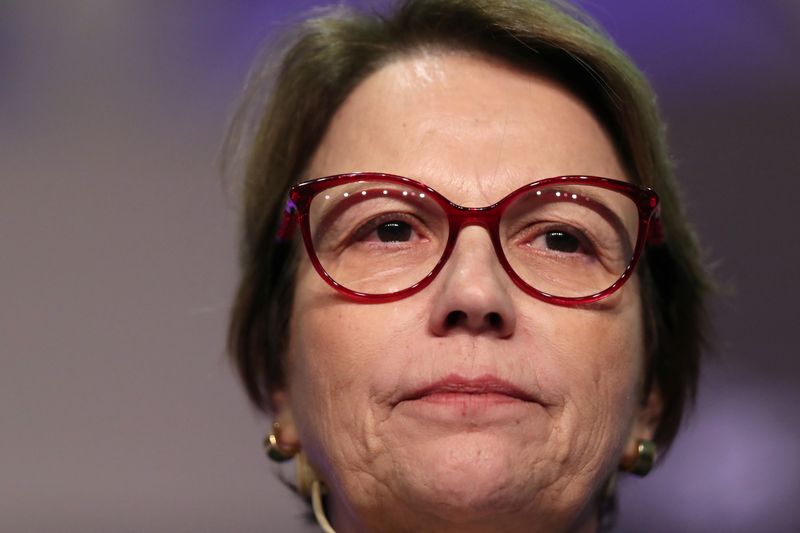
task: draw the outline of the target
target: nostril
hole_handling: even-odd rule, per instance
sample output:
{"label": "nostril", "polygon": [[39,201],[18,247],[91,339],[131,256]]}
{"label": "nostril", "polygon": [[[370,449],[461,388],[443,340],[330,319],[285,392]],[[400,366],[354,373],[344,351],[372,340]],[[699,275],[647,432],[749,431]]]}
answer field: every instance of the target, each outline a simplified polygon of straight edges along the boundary
{"label": "nostril", "polygon": [[[469,327],[468,323],[468,316],[466,312],[458,310],[449,312],[445,319],[445,324],[446,329],[453,329],[462,326]],[[496,330],[502,329],[504,322],[502,315],[496,312],[491,312],[484,315],[484,328]],[[479,327],[476,323],[473,327]]]}
{"label": "nostril", "polygon": [[499,329],[503,324],[503,320],[499,313],[493,312],[486,314],[485,319],[491,328],[495,329]]}
{"label": "nostril", "polygon": [[449,329],[456,327],[460,323],[466,320],[466,313],[462,311],[451,311],[446,317],[445,322],[445,326]]}

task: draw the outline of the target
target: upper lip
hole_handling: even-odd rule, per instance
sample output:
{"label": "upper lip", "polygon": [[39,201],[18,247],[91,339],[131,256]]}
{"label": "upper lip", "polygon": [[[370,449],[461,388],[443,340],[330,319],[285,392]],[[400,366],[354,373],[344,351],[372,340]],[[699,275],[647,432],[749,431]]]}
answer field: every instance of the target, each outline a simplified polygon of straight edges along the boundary
{"label": "upper lip", "polygon": [[528,402],[538,402],[537,398],[511,382],[489,374],[477,377],[469,378],[454,374],[451,374],[443,378],[423,386],[402,397],[400,401],[413,401],[433,394],[442,393],[485,394],[491,393],[504,395]]}

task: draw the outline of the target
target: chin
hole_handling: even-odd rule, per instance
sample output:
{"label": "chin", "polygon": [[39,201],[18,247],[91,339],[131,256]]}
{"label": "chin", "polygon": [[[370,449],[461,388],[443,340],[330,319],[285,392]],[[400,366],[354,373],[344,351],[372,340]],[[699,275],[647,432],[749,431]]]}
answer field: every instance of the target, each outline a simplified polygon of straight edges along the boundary
{"label": "chin", "polygon": [[408,489],[418,505],[426,507],[442,518],[456,522],[465,522],[505,513],[518,513],[532,503],[531,494],[537,490],[537,481],[547,485],[544,479],[538,480],[535,472],[522,467],[521,446],[497,435],[480,432],[473,432],[432,439],[409,450],[412,463],[406,465],[410,481]]}

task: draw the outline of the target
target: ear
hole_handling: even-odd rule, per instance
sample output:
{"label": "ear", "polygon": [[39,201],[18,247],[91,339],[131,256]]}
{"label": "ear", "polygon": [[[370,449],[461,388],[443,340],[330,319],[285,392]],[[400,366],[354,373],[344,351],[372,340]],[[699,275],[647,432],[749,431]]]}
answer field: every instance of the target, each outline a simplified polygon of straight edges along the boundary
{"label": "ear", "polygon": [[296,425],[293,416],[288,394],[281,389],[270,394],[274,413],[274,424],[277,424],[277,428],[273,426],[279,447],[283,450],[297,452],[301,447]]}
{"label": "ear", "polygon": [[642,403],[639,407],[630,435],[620,462],[620,466],[624,469],[635,463],[638,457],[638,447],[641,440],[652,441],[661,418],[663,410],[663,397],[659,387],[654,385]]}

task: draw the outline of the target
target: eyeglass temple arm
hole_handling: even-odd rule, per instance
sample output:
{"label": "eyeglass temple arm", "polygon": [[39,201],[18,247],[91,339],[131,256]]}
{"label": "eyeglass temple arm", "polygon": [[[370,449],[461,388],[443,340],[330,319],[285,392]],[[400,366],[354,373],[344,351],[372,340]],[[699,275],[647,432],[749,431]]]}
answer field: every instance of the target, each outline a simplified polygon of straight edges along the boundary
{"label": "eyeglass temple arm", "polygon": [[660,205],[656,210],[651,219],[648,230],[647,244],[651,246],[659,246],[665,244],[666,240],[663,225],[661,220]]}
{"label": "eyeglass temple arm", "polygon": [[288,199],[284,208],[279,227],[276,236],[276,240],[279,242],[285,242],[293,240],[297,225],[297,207],[290,197],[290,199]]}

